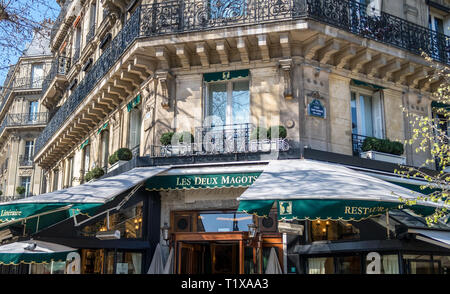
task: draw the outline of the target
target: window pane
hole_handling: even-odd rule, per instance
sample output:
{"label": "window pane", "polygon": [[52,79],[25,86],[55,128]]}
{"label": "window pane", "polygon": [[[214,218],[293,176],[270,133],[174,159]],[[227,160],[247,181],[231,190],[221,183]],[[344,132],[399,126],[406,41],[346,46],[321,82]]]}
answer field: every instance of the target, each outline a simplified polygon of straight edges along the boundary
{"label": "window pane", "polygon": [[244,231],[248,231],[248,225],[253,223],[253,216],[248,214],[240,213],[201,213],[198,217],[198,232],[221,232]]}
{"label": "window pane", "polygon": [[211,121],[212,125],[218,126],[226,124],[227,97],[227,83],[209,83],[208,107],[208,116],[211,116]]}
{"label": "window pane", "polygon": [[330,240],[354,240],[360,238],[359,233],[359,229],[352,225],[351,223],[343,221],[310,221],[311,231],[311,241]]}
{"label": "window pane", "polygon": [[352,125],[352,133],[354,134],[358,134],[358,130],[357,113],[357,105],[356,100],[355,93],[352,92],[351,99],[351,107]]}
{"label": "window pane", "polygon": [[337,257],[336,260],[338,267],[338,273],[341,274],[360,274],[361,272],[361,263],[360,256],[350,256],[346,257]]}
{"label": "window pane", "polygon": [[370,96],[368,96],[360,95],[360,101],[362,130],[362,135],[367,136],[373,136],[373,128],[372,107],[372,100]]}
{"label": "window pane", "polygon": [[381,270],[381,274],[399,274],[399,262],[398,255],[383,255],[382,258]]}
{"label": "window pane", "polygon": [[114,272],[114,251],[108,251],[106,254],[105,272],[105,274],[113,274]]}
{"label": "window pane", "polygon": [[249,85],[248,81],[233,82],[232,104],[232,108],[233,124],[244,124],[250,122],[250,104]]}
{"label": "window pane", "polygon": [[333,257],[322,257],[320,258],[309,258],[308,261],[308,273],[311,274],[333,274],[334,272],[334,261]]}
{"label": "window pane", "polygon": [[443,274],[450,274],[450,256],[433,256],[433,261],[434,259],[435,263],[439,265],[440,267],[439,271],[434,272],[436,273]]}
{"label": "window pane", "polygon": [[403,255],[403,258],[405,262],[407,269],[407,273],[412,274],[432,274],[433,272],[432,264],[430,255]]}
{"label": "window pane", "polygon": [[116,274],[141,274],[142,255],[141,253],[127,252],[117,252]]}

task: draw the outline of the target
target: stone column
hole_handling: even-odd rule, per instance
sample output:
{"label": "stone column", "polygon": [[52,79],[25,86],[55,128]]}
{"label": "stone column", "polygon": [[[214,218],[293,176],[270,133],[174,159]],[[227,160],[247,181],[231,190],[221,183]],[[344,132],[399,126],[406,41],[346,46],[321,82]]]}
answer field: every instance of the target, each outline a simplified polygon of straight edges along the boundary
{"label": "stone column", "polygon": [[330,74],[329,79],[330,107],[329,112],[331,124],[331,152],[349,155],[352,155],[352,124],[350,100],[351,99],[350,88],[350,78],[345,77],[335,74]]}

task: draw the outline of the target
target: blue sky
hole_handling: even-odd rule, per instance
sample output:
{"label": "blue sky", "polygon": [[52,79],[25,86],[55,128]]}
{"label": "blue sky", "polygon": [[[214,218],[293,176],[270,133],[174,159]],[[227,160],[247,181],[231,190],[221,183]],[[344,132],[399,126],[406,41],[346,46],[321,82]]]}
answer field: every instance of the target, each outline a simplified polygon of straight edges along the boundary
{"label": "blue sky", "polygon": [[[57,18],[60,8],[55,0],[14,0],[10,2],[10,8],[25,11],[27,12],[26,18],[30,18],[35,21],[40,22],[46,19],[50,19],[54,20]],[[14,65],[18,60],[21,55],[21,53],[15,50],[6,50],[0,45],[1,54],[7,54],[7,57],[4,56],[0,61],[0,85],[3,85],[4,80],[8,72],[10,65]],[[15,42],[16,46],[21,50],[25,50],[27,45],[32,40],[26,40],[29,42],[24,42],[19,38],[12,35],[10,30],[4,28],[4,24],[0,24],[0,38],[5,39],[9,36],[11,40]],[[45,3],[50,7],[44,7],[46,6],[37,2]]]}

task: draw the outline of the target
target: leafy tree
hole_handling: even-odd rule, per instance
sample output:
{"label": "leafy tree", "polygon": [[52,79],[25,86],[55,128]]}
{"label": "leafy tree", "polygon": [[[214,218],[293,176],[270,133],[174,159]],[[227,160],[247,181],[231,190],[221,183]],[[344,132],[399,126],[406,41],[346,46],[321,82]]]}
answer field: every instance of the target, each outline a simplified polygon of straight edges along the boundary
{"label": "leafy tree", "polygon": [[[450,116],[450,67],[436,62],[426,55],[423,54],[427,61],[431,64],[434,69],[434,73],[428,77],[430,81],[434,82],[439,81],[439,86],[432,93],[431,97],[434,102],[432,112],[435,114],[431,117],[414,113],[405,108],[404,111],[409,121],[412,132],[411,137],[404,143],[413,147],[415,153],[424,153],[430,155],[420,167],[403,167],[395,172],[403,177],[412,178],[421,178],[425,179],[427,183],[419,187],[423,190],[433,189],[432,193],[419,198],[416,200],[429,201],[441,204],[436,209],[434,214],[425,218],[429,226],[447,215],[449,202],[449,185],[450,175],[448,172],[450,156],[449,141],[450,128],[448,131],[446,126]],[[425,168],[435,165],[437,168],[437,172],[431,172]],[[413,204],[406,201],[407,204]]]}

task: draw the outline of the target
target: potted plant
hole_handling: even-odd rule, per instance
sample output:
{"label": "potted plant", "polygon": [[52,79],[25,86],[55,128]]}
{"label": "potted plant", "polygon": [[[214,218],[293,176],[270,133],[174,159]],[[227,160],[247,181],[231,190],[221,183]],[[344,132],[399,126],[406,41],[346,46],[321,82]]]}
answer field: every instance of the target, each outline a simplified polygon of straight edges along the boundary
{"label": "potted plant", "polygon": [[161,134],[160,141],[162,145],[161,151],[162,155],[180,155],[192,150],[192,144],[194,141],[194,137],[191,133],[186,131],[180,132],[168,132]]}
{"label": "potted plant", "polygon": [[109,171],[113,170],[118,167],[130,160],[132,159],[133,155],[132,156],[132,151],[128,148],[120,148],[112,154],[108,159],[109,162],[111,166],[109,169]]}
{"label": "potted plant", "polygon": [[88,182],[94,179],[97,179],[104,175],[104,173],[105,173],[103,169],[99,167],[96,167],[91,170],[85,175],[85,181]]}
{"label": "potted plant", "polygon": [[250,145],[249,147],[250,151],[255,152],[259,150],[264,151],[270,151],[270,140],[268,140],[267,135],[268,131],[265,127],[261,127],[259,126],[254,129],[250,135]]}
{"label": "potted plant", "polygon": [[25,187],[21,186],[17,186],[19,187],[16,187],[16,191],[19,195],[23,195],[24,194],[26,190]]}
{"label": "potted plant", "polygon": [[404,147],[402,143],[388,140],[390,139],[380,139],[372,137],[367,137],[363,142],[361,149],[363,152],[360,153],[360,157],[399,164],[406,164],[406,157],[402,155],[404,151]]}

